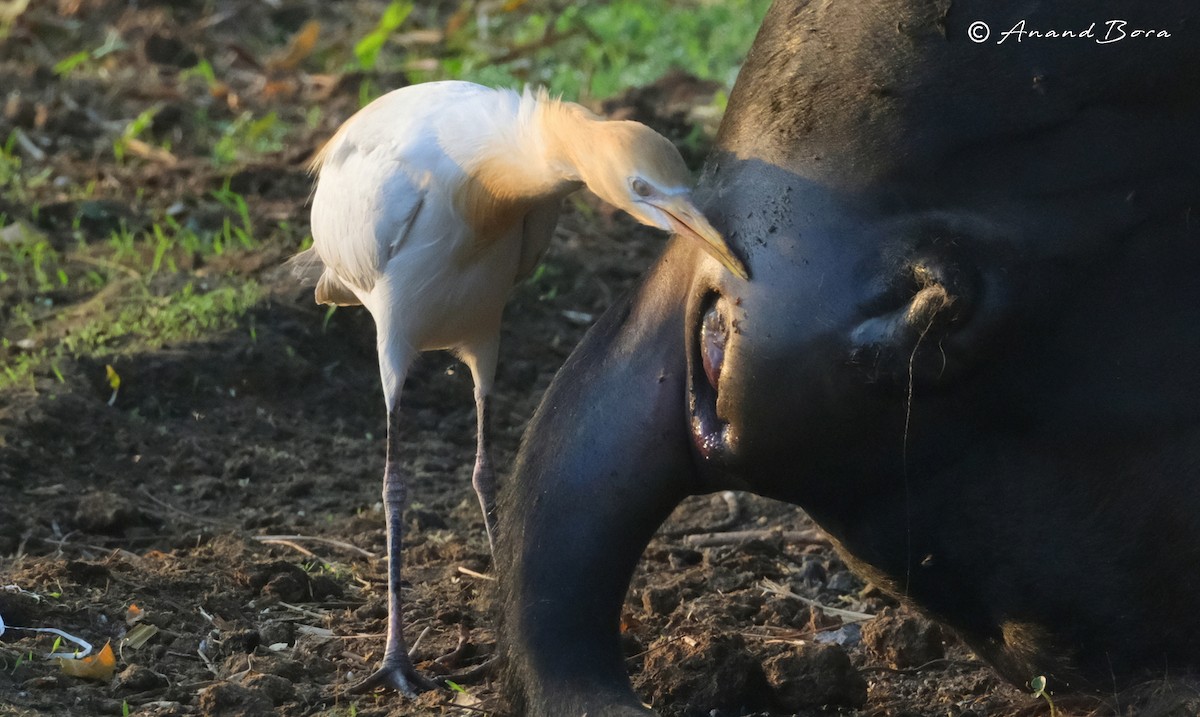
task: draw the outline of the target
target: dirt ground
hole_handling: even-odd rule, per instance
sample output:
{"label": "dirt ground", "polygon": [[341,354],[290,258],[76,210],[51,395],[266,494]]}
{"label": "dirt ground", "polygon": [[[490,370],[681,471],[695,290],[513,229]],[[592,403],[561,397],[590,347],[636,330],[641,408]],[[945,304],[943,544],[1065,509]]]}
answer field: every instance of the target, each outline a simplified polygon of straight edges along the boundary
{"label": "dirt ground", "polygon": [[[46,0],[27,11],[0,49],[0,140],[16,129],[42,149],[51,180],[34,193],[66,218],[83,215],[101,236],[113,214],[142,221],[176,202],[197,222],[214,210],[208,196],[230,176],[259,221],[289,219],[294,233],[272,233],[258,246],[189,271],[211,284],[249,275],[269,290],[235,328],[194,341],[102,360],[83,358],[37,376],[35,390],[0,393],[0,615],[9,626],[51,626],[117,650],[116,676],[98,681],[67,676],[43,656],[54,638],[10,629],[0,640],[0,715],[344,715],[509,714],[492,678],[484,675],[411,703],[392,695],[348,697],[343,688],[372,668],[382,651],[385,593],[383,519],[379,498],[385,428],[370,321],[362,310],[339,310],[329,319],[278,265],[297,247],[310,186],[302,162],[355,106],[358,87],[345,79],[289,74],[246,59],[284,45],[309,12],[334,24],[356,4],[217,2],[225,18],[213,24],[212,4]],[[957,642],[851,575],[799,510],[746,495],[713,495],[687,501],[651,543],[627,599],[624,637],[630,672],[642,698],[667,715],[815,715],[981,717],[994,714],[1049,713],[1045,702],[1007,685]],[[467,672],[494,652],[488,550],[470,480],[475,423],[469,374],[448,355],[426,355],[411,375],[404,398],[404,451],[413,483],[405,549],[407,632],[420,668],[431,675]],[[542,391],[591,321],[632,285],[661,249],[661,238],[584,200],[570,203],[543,273],[517,289],[507,314],[495,414],[495,456],[504,476]],[[196,107],[229,119],[242,107],[273,108],[288,120],[319,101],[327,111],[306,135],[231,169],[216,168],[189,139]],[[149,136],[173,139],[174,162],[152,155],[116,164],[106,122],[135,116],[150,103],[162,104]],[[112,31],[126,43],[99,79],[61,79],[50,68],[71,51],[99,46]],[[221,58],[225,89],[179,84],[180,71],[198,55]],[[7,195],[0,210],[60,237],[64,225]],[[664,96],[651,93],[635,102],[637,115],[671,128]],[[92,183],[98,188],[94,201],[60,199],[60,187]],[[123,379],[113,405],[103,364],[111,363]],[[81,305],[91,296],[67,291],[51,296],[60,305]],[[5,303],[29,300],[10,284],[0,289]],[[130,638],[136,624],[155,628],[144,644]]]}

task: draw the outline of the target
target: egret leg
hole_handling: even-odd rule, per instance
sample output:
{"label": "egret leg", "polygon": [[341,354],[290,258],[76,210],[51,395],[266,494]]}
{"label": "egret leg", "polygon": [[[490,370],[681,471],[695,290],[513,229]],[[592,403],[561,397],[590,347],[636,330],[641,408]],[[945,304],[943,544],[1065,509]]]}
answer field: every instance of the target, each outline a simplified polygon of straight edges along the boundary
{"label": "egret leg", "polygon": [[494,560],[495,552],[496,519],[496,478],[490,455],[490,437],[489,433],[490,417],[490,397],[477,389],[475,393],[477,412],[477,450],[472,482],[482,510],[490,549]]}
{"label": "egret leg", "polygon": [[461,352],[461,356],[471,371],[475,387],[474,393],[477,411],[477,450],[472,482],[482,510],[490,549],[494,560],[497,523],[496,501],[497,481],[490,454],[490,399],[498,361],[499,337],[498,333],[487,340],[470,346]]}
{"label": "egret leg", "polygon": [[403,633],[403,614],[401,591],[403,516],[409,501],[406,480],[399,463],[398,409],[392,407],[388,415],[386,459],[383,487],[383,499],[386,527],[388,580],[388,622],[385,652],[382,663],[377,671],[349,689],[354,693],[370,692],[378,688],[393,689],[413,698],[419,692],[434,689],[437,685],[413,668]]}

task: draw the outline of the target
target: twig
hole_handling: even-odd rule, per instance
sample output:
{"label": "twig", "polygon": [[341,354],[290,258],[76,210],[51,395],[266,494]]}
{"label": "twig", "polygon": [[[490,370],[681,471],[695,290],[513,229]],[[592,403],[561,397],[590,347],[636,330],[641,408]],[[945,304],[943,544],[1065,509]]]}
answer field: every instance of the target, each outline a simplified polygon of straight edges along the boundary
{"label": "twig", "polygon": [[858,622],[874,619],[874,614],[865,613],[827,606],[815,600],[798,594],[786,587],[768,579],[764,579],[761,584],[762,589],[767,593],[795,599],[805,604],[818,609],[827,614],[838,616],[847,621]]}
{"label": "twig", "polygon": [[496,670],[503,665],[504,659],[502,655],[493,655],[482,663],[470,669],[457,673],[445,675],[438,679],[454,681],[453,682],[460,684],[469,684],[478,679],[495,673]]}
{"label": "twig", "polygon": [[219,677],[219,672],[209,657],[205,655],[202,649],[199,646],[196,651],[200,658],[207,668],[214,676]]}
{"label": "twig", "polygon": [[683,639],[689,635],[680,634],[673,637],[669,638],[662,642],[653,644],[641,651],[625,657],[627,664],[637,659],[643,657],[651,652],[665,647]]}
{"label": "twig", "polygon": [[928,668],[938,666],[949,667],[954,666],[981,669],[985,666],[981,663],[963,660],[957,660],[946,658],[939,658],[927,662],[918,666],[910,668],[894,668],[883,666],[870,666],[859,668],[859,672],[883,672],[891,674],[906,675],[916,674]]}
{"label": "twig", "polygon": [[285,541],[316,542],[340,548],[367,558],[373,559],[378,558],[376,554],[344,541],[318,536],[294,535],[259,535],[252,538],[262,542]]}
{"label": "twig", "polygon": [[441,704],[442,707],[446,707],[474,712],[485,715],[494,714],[493,712],[487,709],[478,707],[460,704],[455,703],[453,700],[447,700]]}
{"label": "twig", "polygon": [[741,517],[741,508],[735,491],[721,491],[719,495],[724,501],[727,511],[726,518],[702,527],[688,527],[675,530],[663,531],[662,536],[672,538],[702,534],[706,535],[723,534],[735,525]]}
{"label": "twig", "polygon": [[[40,603],[45,597],[35,592],[27,590],[15,584],[6,585],[0,586],[1,591],[20,594],[28,596],[35,600],[35,602]],[[2,630],[3,621],[1,616],[0,618],[0,630]]]}
{"label": "twig", "polygon": [[279,601],[277,604],[287,609],[317,620],[324,620],[329,616],[306,609],[302,607]]}
{"label": "twig", "polygon": [[496,577],[480,573],[463,566],[458,566],[457,571],[462,574],[466,575],[470,577],[483,580],[496,582]]}
{"label": "twig", "polygon": [[37,540],[57,547],[56,553],[62,554],[64,547],[70,547],[79,550],[90,550],[108,554],[109,557],[118,556],[136,562],[142,560],[141,556],[121,548],[116,548],[84,543],[74,543],[67,540],[78,531],[73,531],[60,539],[56,539],[37,536],[31,536]]}
{"label": "twig", "polygon": [[[719,525],[719,529],[725,529],[734,525],[740,517],[741,513],[741,507],[735,492],[726,490],[720,494],[726,505],[727,511],[727,518]],[[717,533],[717,530],[712,531]]]}
{"label": "twig", "polygon": [[683,538],[684,543],[693,547],[713,547],[742,544],[756,540],[768,540],[778,538],[786,543],[799,544],[822,545],[829,543],[821,532],[816,530],[792,531],[770,530],[756,530],[704,533],[689,535]]}
{"label": "twig", "polygon": [[452,651],[441,656],[433,660],[432,664],[448,671],[457,666],[463,655],[469,642],[470,633],[465,624],[459,623],[459,636],[455,647]]}
{"label": "twig", "polygon": [[158,505],[197,523],[225,528],[227,526],[221,521],[194,515],[186,511],[176,507],[165,501],[155,496],[143,487],[139,487],[139,493]]}
{"label": "twig", "polygon": [[433,625],[427,625],[414,641],[409,650],[409,656],[411,660],[415,657],[416,651],[422,641],[431,630]]}
{"label": "twig", "polygon": [[308,557],[310,557],[320,562],[328,567],[328,563],[311,551],[292,541],[280,539],[272,540],[264,540],[257,538],[255,539],[264,544],[280,545],[288,547],[293,549]]}
{"label": "twig", "polygon": [[90,643],[83,639],[56,628],[40,627],[24,627],[12,625],[5,625],[2,618],[0,618],[0,636],[4,633],[5,629],[19,631],[53,634],[79,646],[80,650],[73,652],[51,652],[44,655],[47,659],[55,658],[70,659],[77,659],[85,657],[92,652],[93,647]]}
{"label": "twig", "polygon": [[139,280],[143,279],[143,275],[132,268],[113,261],[101,258],[92,257],[76,252],[68,254],[66,258],[70,261],[86,264],[101,268],[120,271],[125,273],[135,280]]}
{"label": "twig", "polygon": [[40,148],[19,128],[14,128],[12,132],[17,144],[35,161],[40,162],[46,159],[46,153]]}
{"label": "twig", "polygon": [[496,65],[514,61],[542,49],[547,49],[561,41],[568,39],[582,32],[582,28],[572,28],[563,32],[553,31],[553,23],[548,27],[552,30],[545,33],[541,39],[517,46],[490,59],[489,64]]}

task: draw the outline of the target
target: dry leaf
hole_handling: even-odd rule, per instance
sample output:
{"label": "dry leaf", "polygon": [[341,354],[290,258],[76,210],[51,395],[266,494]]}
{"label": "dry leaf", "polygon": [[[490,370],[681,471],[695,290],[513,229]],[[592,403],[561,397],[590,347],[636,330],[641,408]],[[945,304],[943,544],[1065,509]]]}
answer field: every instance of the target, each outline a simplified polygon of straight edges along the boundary
{"label": "dry leaf", "polygon": [[447,21],[444,28],[446,36],[452,36],[464,27],[472,16],[472,13],[466,7],[462,7],[451,15]]}
{"label": "dry leaf", "polygon": [[135,604],[131,603],[127,609],[125,620],[128,626],[134,626],[144,618],[145,614],[143,610]]}
{"label": "dry leaf", "polygon": [[60,668],[65,675],[100,681],[109,681],[115,673],[116,659],[110,643],[106,643],[104,647],[95,655],[85,658],[76,660],[72,659],[60,659]]}
{"label": "dry leaf", "polygon": [[112,389],[112,394],[108,402],[109,407],[115,405],[121,381],[120,376],[111,365],[106,364],[105,368],[107,381]]}
{"label": "dry leaf", "polygon": [[25,490],[24,493],[30,496],[47,497],[64,495],[69,492],[65,485],[56,483],[48,486],[33,487]]}
{"label": "dry leaf", "polygon": [[287,49],[282,53],[269,60],[267,64],[269,69],[287,71],[294,70],[313,50],[319,37],[321,27],[319,22],[315,20],[308,20],[292,38]]}
{"label": "dry leaf", "polygon": [[6,23],[12,23],[26,10],[29,4],[29,0],[5,0],[0,3],[0,22]]}
{"label": "dry leaf", "polygon": [[151,638],[159,632],[159,628],[150,624],[141,624],[130,630],[122,642],[122,646],[135,650],[140,648]]}
{"label": "dry leaf", "polygon": [[455,691],[453,695],[452,702],[455,706],[470,708],[477,708],[482,704],[482,700],[464,691]]}
{"label": "dry leaf", "polygon": [[159,162],[171,166],[177,164],[178,160],[172,153],[165,149],[151,145],[137,138],[127,138],[123,140],[126,149],[132,154],[141,158]]}
{"label": "dry leaf", "polygon": [[260,96],[265,99],[278,98],[288,98],[295,94],[298,87],[297,82],[293,79],[283,79],[285,80],[271,81],[266,82],[260,92]]}
{"label": "dry leaf", "polygon": [[20,221],[16,221],[0,229],[0,243],[7,244],[22,244],[27,243],[31,244],[46,240],[46,235],[31,226]]}

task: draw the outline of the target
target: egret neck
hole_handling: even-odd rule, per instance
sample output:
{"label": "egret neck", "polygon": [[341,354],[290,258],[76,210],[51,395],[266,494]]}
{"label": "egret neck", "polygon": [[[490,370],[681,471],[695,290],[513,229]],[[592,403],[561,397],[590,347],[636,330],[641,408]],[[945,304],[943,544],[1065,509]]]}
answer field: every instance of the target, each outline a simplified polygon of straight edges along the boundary
{"label": "egret neck", "polygon": [[571,136],[588,135],[591,126],[603,122],[581,106],[551,99],[544,89],[534,93],[527,89],[509,109],[510,115],[492,118],[492,126],[480,134],[477,143],[464,143],[448,136],[439,138],[445,151],[459,163],[468,178],[460,190],[459,199],[464,216],[480,237],[497,238],[517,222],[534,206],[549,201],[558,201],[584,185],[586,180],[577,167],[575,143],[564,138]]}

